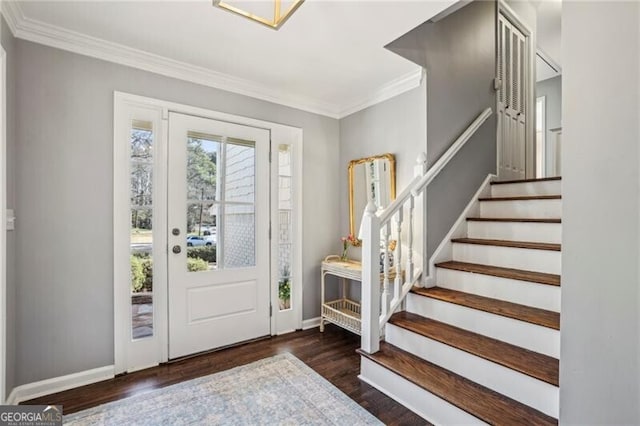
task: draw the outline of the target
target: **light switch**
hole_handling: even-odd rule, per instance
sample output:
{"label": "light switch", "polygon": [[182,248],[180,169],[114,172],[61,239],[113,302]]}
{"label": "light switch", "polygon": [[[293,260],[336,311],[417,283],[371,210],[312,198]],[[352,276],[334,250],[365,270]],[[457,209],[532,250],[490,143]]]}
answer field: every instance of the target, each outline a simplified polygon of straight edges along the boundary
{"label": "light switch", "polygon": [[7,212],[7,222],[6,227],[7,231],[11,231],[15,229],[15,219],[14,210],[12,209],[7,209],[6,214]]}

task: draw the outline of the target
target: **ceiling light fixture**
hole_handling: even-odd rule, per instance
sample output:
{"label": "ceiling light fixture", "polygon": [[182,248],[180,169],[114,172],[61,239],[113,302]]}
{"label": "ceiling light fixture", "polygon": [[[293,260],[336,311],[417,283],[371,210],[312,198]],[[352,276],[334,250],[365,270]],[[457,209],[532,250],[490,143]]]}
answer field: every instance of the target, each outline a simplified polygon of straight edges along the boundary
{"label": "ceiling light fixture", "polygon": [[[244,17],[273,29],[278,30],[301,5],[305,0],[281,1],[283,0],[272,0],[261,2],[264,7],[266,2],[273,11],[273,17],[270,13],[269,18],[261,16],[255,13],[241,9],[238,5],[234,5],[234,3],[242,3],[247,4],[247,1],[239,1],[229,0],[225,1],[221,0],[213,0],[213,6],[226,10]],[[283,14],[283,7],[287,9]]]}

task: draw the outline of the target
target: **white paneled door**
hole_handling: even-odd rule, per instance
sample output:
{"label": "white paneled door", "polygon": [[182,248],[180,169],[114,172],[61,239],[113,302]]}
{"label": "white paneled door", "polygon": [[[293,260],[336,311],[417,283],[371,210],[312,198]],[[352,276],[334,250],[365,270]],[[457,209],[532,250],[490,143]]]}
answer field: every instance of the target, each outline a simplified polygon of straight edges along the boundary
{"label": "white paneled door", "polygon": [[175,358],[236,343],[270,334],[269,210],[270,176],[269,165],[270,135],[268,130],[176,113],[169,113],[168,179],[168,257],[169,358]]}
{"label": "white paneled door", "polygon": [[526,157],[527,83],[529,78],[527,40],[523,33],[501,13],[498,20],[498,61],[497,72],[500,83],[498,87],[498,160],[499,164],[498,171],[499,176],[502,180],[519,179],[525,179]]}

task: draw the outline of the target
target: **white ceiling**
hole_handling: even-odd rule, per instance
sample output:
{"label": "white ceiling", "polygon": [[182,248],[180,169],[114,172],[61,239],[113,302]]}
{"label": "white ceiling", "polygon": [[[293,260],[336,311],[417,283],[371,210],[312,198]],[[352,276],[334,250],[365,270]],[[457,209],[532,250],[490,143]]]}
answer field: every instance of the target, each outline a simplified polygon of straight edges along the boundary
{"label": "white ceiling", "polygon": [[[19,37],[77,51],[97,46],[104,51],[120,50],[116,56],[127,54],[126,47],[152,54],[149,59],[178,66],[192,65],[203,75],[209,72],[219,80],[228,84],[210,84],[232,90],[234,84],[250,89],[236,91],[275,101],[332,116],[340,117],[384,96],[384,91],[401,91],[410,76],[415,76],[419,69],[416,65],[386,50],[384,46],[453,4],[456,0],[384,1],[337,1],[307,0],[278,32],[211,6],[211,0],[192,1],[21,1],[4,7],[3,14],[11,13],[7,20]],[[67,37],[72,45],[85,44],[83,48],[70,47],[58,40]]]}

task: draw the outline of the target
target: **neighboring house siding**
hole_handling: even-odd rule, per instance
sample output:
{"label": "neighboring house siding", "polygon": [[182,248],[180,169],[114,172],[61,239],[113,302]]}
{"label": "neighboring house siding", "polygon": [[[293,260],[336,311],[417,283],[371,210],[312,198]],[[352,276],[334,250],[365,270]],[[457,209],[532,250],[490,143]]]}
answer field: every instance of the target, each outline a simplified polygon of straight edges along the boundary
{"label": "neighboring house siding", "polygon": [[[226,204],[225,216],[222,221],[224,225],[224,267],[243,267],[255,265],[255,204]],[[228,203],[232,202],[255,203],[255,148],[227,142],[226,149],[225,180],[225,198]]]}

